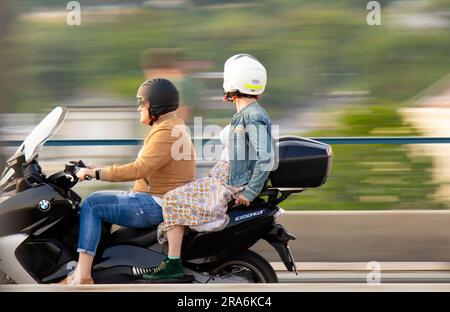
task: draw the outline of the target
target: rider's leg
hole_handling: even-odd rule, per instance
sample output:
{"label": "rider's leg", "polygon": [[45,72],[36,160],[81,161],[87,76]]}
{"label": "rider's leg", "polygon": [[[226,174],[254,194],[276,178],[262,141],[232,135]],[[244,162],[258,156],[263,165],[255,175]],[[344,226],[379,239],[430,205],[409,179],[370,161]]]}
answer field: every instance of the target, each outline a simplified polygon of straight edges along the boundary
{"label": "rider's leg", "polygon": [[171,257],[180,257],[182,244],[184,233],[184,226],[175,226],[166,232],[169,246],[168,252],[168,256]]}
{"label": "rider's leg", "polygon": [[93,281],[91,275],[91,269],[94,258],[95,257],[83,252],[79,252],[79,259],[77,267],[71,279],[70,285],[71,284],[80,284],[93,283]]}
{"label": "rider's leg", "polygon": [[168,256],[162,263],[151,272],[143,275],[143,279],[154,280],[169,280],[182,278],[184,275],[184,271],[182,263],[180,258],[181,250],[185,226],[175,226],[166,232],[169,246]]}
{"label": "rider's leg", "polygon": [[100,240],[102,221],[134,228],[144,228],[154,226],[162,222],[162,215],[161,208],[154,200],[150,194],[126,192],[105,191],[94,193],[85,200],[81,207],[79,239],[77,251],[80,253],[80,259],[76,270],[73,277],[74,281],[87,281],[92,279],[91,273],[92,265],[96,250]]}

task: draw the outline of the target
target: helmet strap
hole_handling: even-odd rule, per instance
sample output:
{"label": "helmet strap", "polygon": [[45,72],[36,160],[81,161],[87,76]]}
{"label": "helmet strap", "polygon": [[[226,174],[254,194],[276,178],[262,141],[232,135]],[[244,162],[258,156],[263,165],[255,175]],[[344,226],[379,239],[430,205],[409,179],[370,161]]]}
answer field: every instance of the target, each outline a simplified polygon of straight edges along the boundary
{"label": "helmet strap", "polygon": [[236,99],[240,97],[250,97],[254,98],[258,100],[260,97],[260,95],[257,95],[251,96],[243,94],[238,91],[233,91],[235,92],[226,92],[224,95],[223,100],[227,102],[235,103]]}
{"label": "helmet strap", "polygon": [[148,109],[149,113],[149,117],[150,119],[149,126],[153,126],[154,122],[157,121],[157,120],[159,116],[156,116],[158,115],[152,113],[151,108]]}
{"label": "helmet strap", "polygon": [[236,98],[236,95],[231,92],[226,92],[228,93],[225,93],[224,97],[224,101],[234,103]]}

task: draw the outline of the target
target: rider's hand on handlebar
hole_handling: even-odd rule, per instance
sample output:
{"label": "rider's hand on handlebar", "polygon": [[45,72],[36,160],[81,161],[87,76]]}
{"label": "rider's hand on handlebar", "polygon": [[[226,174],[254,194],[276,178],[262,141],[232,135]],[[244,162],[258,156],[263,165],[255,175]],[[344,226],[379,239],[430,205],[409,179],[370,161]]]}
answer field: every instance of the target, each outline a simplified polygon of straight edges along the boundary
{"label": "rider's hand on handlebar", "polygon": [[87,177],[95,178],[95,171],[94,169],[86,168],[79,168],[77,172],[76,171],[76,175],[80,182],[86,180],[86,176]]}
{"label": "rider's hand on handlebar", "polygon": [[249,200],[241,193],[239,193],[236,198],[235,203],[237,205],[242,205],[240,204],[247,206],[251,205],[250,204],[250,200]]}

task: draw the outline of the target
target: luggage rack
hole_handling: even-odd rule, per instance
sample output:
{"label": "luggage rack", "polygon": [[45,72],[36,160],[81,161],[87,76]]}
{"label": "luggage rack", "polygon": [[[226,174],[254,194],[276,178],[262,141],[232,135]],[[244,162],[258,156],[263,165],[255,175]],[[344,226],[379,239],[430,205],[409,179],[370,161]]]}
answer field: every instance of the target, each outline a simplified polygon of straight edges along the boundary
{"label": "luggage rack", "polygon": [[261,192],[260,196],[268,195],[269,196],[268,203],[272,205],[277,205],[289,197],[291,194],[304,192],[306,190],[305,188],[293,187],[268,187],[262,192]]}
{"label": "luggage rack", "polygon": [[[287,187],[266,187],[254,201],[250,205],[250,207],[259,205],[266,202],[266,201],[261,198],[261,196],[269,196],[267,203],[270,207],[274,207],[284,200],[290,195],[294,193],[300,193],[306,190],[305,188]],[[228,204],[228,211],[242,208],[242,206],[234,204],[234,200],[231,200]]]}

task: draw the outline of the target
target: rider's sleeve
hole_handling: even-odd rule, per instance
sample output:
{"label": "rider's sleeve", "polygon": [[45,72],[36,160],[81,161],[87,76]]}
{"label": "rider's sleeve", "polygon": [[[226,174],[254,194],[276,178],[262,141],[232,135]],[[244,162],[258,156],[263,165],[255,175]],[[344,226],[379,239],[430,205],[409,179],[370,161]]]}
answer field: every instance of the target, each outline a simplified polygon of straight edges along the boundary
{"label": "rider's sleeve", "polygon": [[253,173],[248,183],[245,187],[242,193],[248,200],[253,201],[260,193],[274,165],[274,152],[272,144],[272,140],[271,131],[268,130],[271,126],[270,122],[263,120],[250,118],[250,121],[246,128],[248,135],[250,148],[252,152],[250,152],[250,157],[256,160]]}
{"label": "rider's sleeve", "polygon": [[162,128],[152,133],[149,138],[145,143],[139,154],[137,159],[132,163],[121,165],[115,165],[108,167],[102,168],[100,174],[101,181],[122,182],[133,181],[145,178],[172,160],[171,152],[171,148],[174,140],[173,139],[170,128]]}

